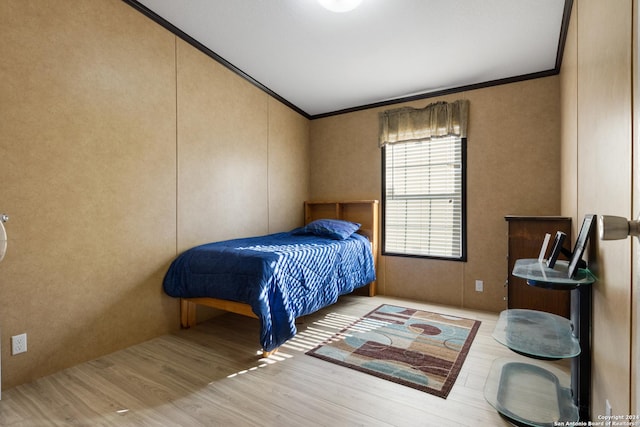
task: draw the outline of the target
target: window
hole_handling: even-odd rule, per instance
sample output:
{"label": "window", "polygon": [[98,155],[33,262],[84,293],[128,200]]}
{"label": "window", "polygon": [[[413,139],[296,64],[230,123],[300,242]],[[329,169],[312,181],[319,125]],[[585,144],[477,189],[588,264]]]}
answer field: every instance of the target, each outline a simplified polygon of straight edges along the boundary
{"label": "window", "polygon": [[466,261],[466,141],[467,101],[457,101],[453,103],[434,103],[421,110],[405,108],[380,113],[380,141],[383,163],[383,211],[382,236],[383,254],[425,257],[462,261]]}
{"label": "window", "polygon": [[465,260],[464,240],[464,179],[465,175],[464,164],[466,140],[458,137],[445,137],[412,142],[389,144],[383,148],[384,168],[384,229],[383,244],[385,254],[410,255]]}

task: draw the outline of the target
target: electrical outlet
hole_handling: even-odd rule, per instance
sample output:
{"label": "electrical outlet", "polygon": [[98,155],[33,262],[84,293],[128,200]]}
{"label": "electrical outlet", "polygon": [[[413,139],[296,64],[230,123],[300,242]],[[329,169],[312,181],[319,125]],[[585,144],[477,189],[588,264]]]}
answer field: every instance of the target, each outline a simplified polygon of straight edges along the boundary
{"label": "electrical outlet", "polygon": [[12,336],[12,355],[16,355],[27,351],[27,335],[28,334],[24,333],[23,334]]}
{"label": "electrical outlet", "polygon": [[483,292],[483,281],[481,280],[476,280],[475,283],[475,291],[478,292]]}

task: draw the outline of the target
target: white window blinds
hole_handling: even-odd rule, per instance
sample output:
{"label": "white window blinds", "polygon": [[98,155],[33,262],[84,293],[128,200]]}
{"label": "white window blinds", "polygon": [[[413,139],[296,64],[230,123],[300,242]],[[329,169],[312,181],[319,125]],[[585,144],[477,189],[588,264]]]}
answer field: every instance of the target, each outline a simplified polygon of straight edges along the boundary
{"label": "white window blinds", "polygon": [[384,146],[385,215],[384,232],[384,253],[461,259],[463,254],[463,140],[459,137],[444,137],[403,143],[388,144]]}

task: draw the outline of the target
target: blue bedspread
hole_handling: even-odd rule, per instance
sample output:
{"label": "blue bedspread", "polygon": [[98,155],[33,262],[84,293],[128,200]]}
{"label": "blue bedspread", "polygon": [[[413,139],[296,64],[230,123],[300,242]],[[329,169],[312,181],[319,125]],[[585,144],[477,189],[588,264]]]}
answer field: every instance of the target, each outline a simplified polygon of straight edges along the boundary
{"label": "blue bedspread", "polygon": [[264,351],[272,351],[296,334],[295,319],[335,303],[340,295],[346,294],[375,280],[375,269],[369,241],[363,236],[355,234],[343,241],[308,235],[296,235],[286,232],[263,236],[210,243],[192,248],[179,255],[171,265],[164,279],[164,290],[169,296],[186,298],[201,297],[210,297],[249,304],[260,320],[261,328],[261,343]]}

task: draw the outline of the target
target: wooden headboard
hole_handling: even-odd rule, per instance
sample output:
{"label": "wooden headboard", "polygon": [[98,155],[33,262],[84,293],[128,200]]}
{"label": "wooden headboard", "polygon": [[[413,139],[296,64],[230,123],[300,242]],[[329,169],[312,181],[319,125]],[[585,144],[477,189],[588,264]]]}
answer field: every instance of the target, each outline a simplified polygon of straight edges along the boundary
{"label": "wooden headboard", "polygon": [[[304,203],[305,211],[305,225],[316,219],[340,219],[353,222],[360,223],[361,227],[358,233],[367,237],[371,243],[373,256],[375,265],[377,266],[379,242],[379,200],[358,200],[356,201],[307,201]],[[375,281],[369,285],[369,296],[375,296]]]}

